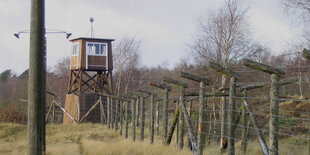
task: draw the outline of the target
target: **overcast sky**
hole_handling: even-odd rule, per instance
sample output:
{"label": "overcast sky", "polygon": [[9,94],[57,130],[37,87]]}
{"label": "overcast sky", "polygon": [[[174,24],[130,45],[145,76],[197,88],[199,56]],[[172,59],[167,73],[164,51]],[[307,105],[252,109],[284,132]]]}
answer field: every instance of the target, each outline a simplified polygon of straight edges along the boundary
{"label": "overcast sky", "polygon": [[[223,0],[109,0],[46,0],[46,29],[59,29],[67,31],[73,34],[70,39],[81,37],[86,37],[90,27],[89,18],[93,16],[95,20],[94,25],[95,36],[99,38],[112,38],[117,40],[125,36],[135,36],[136,39],[142,41],[142,64],[149,66],[156,66],[163,63],[167,63],[172,66],[179,62],[181,57],[187,57],[189,52],[186,44],[189,44],[196,32],[198,17],[206,16],[211,12],[216,10],[223,2]],[[13,33],[23,30],[29,30],[30,24],[30,0],[0,0],[0,18],[1,22],[0,27],[0,72],[10,69],[19,74],[29,67],[29,34],[21,34],[20,39],[14,38]],[[253,39],[270,48],[274,52],[279,52],[285,49],[287,43],[299,37],[299,28],[297,24],[292,24],[291,20],[284,13],[281,0],[254,0],[250,2],[249,19]],[[47,34],[47,65],[51,68],[62,58],[70,55],[71,43],[66,39],[64,34]]]}

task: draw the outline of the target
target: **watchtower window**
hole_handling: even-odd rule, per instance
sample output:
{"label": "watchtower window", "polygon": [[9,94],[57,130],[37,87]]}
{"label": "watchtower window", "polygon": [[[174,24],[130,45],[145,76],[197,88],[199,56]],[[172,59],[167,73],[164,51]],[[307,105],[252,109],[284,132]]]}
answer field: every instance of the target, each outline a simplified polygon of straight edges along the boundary
{"label": "watchtower window", "polygon": [[78,43],[74,44],[73,43],[72,55],[75,56],[79,54],[80,48],[80,44]]}
{"label": "watchtower window", "polygon": [[87,44],[86,51],[88,55],[101,56],[107,56],[107,44],[105,43],[88,42],[87,42]]}

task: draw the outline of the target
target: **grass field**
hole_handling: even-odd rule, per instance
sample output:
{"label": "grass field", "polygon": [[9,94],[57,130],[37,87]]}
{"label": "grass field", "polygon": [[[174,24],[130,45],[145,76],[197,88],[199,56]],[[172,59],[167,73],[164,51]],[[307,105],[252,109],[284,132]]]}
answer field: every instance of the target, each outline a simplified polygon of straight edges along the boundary
{"label": "grass field", "polygon": [[[136,142],[132,142],[130,137],[126,139],[120,136],[118,132],[107,128],[103,125],[86,123],[88,124],[74,125],[47,125],[47,155],[77,155],[81,154],[90,155],[96,154],[105,155],[131,155],[135,154],[140,155],[166,155],[171,154],[188,155],[193,153],[186,147],[181,151],[173,144],[170,146],[162,146],[160,137],[155,137],[155,144],[149,144],[149,140],[148,133],[146,133],[146,139],[141,143],[138,136]],[[0,154],[14,154],[18,155],[22,154],[26,154],[27,146],[26,137],[27,139],[27,127],[24,125],[10,124],[4,123],[6,124],[0,124]],[[307,141],[300,137],[295,137],[288,139],[282,139],[280,145],[280,154],[292,154],[296,155],[303,154],[307,154]],[[253,140],[248,144],[249,154],[262,154],[261,150],[257,141]],[[220,154],[217,144],[210,144],[212,145],[207,145],[205,154]],[[236,141],[236,154],[238,154],[240,144]]]}

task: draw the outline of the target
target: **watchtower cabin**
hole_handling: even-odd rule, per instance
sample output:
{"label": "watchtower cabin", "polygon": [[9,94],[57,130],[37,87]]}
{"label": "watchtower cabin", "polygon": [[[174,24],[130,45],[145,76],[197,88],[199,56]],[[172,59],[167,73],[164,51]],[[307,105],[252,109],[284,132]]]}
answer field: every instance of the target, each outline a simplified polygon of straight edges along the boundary
{"label": "watchtower cabin", "polygon": [[[97,101],[99,101],[100,96],[95,94],[106,92],[112,94],[112,73],[113,67],[112,46],[112,42],[115,39],[84,38],[71,39],[72,47],[70,61],[70,75],[67,95],[66,96],[65,108],[69,114],[64,114],[63,123],[72,123],[76,121],[80,121],[84,116]],[[107,108],[96,106],[86,118],[83,122],[102,122],[102,115],[107,113],[103,110]],[[106,103],[106,98],[102,98],[102,103]],[[100,106],[106,106],[106,104],[100,104]],[[69,116],[71,114],[75,121]]]}

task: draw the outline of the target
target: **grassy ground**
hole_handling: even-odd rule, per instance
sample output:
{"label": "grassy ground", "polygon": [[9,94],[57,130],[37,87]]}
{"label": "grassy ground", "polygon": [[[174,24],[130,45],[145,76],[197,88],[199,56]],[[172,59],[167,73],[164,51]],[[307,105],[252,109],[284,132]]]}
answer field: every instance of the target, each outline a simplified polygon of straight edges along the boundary
{"label": "grassy ground", "polygon": [[[192,153],[188,150],[179,151],[176,147],[172,146],[163,146],[160,139],[156,137],[156,141],[154,145],[149,144],[149,139],[147,139],[143,142],[139,142],[138,137],[137,138],[137,142],[132,142],[130,136],[127,140],[123,137],[119,136],[119,133],[113,130],[109,130],[104,126],[97,124],[83,124],[79,125],[48,125],[46,139],[47,137],[47,154],[50,155],[74,155],[84,154],[87,155],[94,155],[98,154],[103,155],[131,155],[135,154],[140,155],[147,155],[174,154],[187,155]],[[27,127],[22,125],[10,124],[0,124],[0,154],[26,154],[27,145],[26,144]]]}
{"label": "grassy ground", "polygon": [[[108,129],[104,126],[97,124],[83,124],[79,125],[47,125],[47,155],[56,155],[60,154],[63,155],[72,154],[77,155],[81,154],[90,155],[96,154],[105,155],[131,155],[135,154],[140,155],[166,155],[170,154],[187,155],[192,154],[186,147],[181,151],[176,148],[174,144],[170,146],[163,146],[159,137],[155,137],[155,144],[149,144],[148,127],[146,130],[146,138],[144,142],[139,142],[139,135],[136,142],[132,142],[130,137],[126,139],[120,136],[118,132]],[[0,154],[26,154],[27,144],[26,139],[27,131],[27,127],[23,125],[9,124],[0,124]],[[307,142],[303,136],[299,137],[295,137],[287,139],[281,139],[280,148],[280,154],[292,154],[296,155],[303,154],[307,154]],[[262,153],[257,140],[251,140],[248,145],[249,154],[262,154]],[[206,146],[205,154],[220,154],[217,143]],[[239,147],[240,143],[236,141],[236,154],[240,154]],[[138,136],[139,131],[138,129],[137,134]]]}

